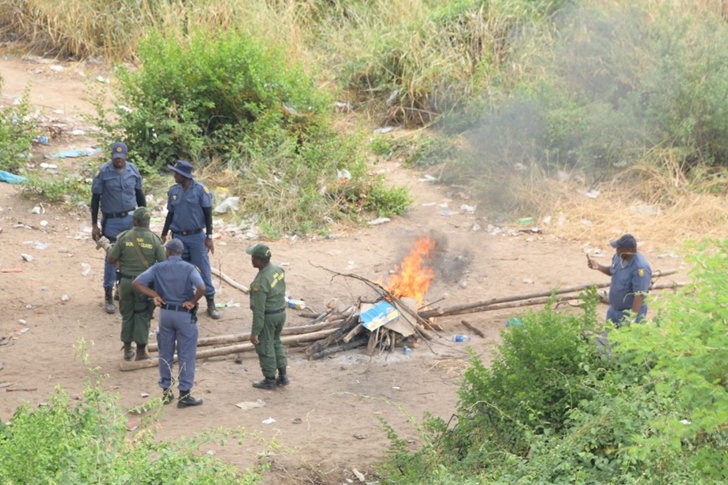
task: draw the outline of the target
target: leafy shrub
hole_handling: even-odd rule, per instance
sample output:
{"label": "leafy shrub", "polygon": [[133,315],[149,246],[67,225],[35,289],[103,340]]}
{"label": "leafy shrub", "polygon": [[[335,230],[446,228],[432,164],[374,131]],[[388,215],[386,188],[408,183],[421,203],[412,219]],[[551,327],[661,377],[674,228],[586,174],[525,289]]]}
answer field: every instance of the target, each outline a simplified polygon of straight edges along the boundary
{"label": "leafy shrub", "polygon": [[[30,84],[25,90],[17,105],[0,109],[0,169],[17,174],[23,166],[23,160],[30,151],[35,133],[35,122],[29,117],[30,107],[29,100]],[[3,79],[0,75],[0,90],[3,85]]]}
{"label": "leafy shrub", "polygon": [[39,174],[34,172],[24,171],[24,176],[28,178],[28,182],[21,185],[21,191],[26,196],[38,196],[43,197],[52,202],[63,202],[70,205],[81,202],[88,203],[91,198],[91,183],[90,174],[86,173],[70,173],[63,168],[60,173],[51,177],[44,174]]}
{"label": "leafy shrub", "polygon": [[0,482],[5,483],[41,484],[52,483],[117,483],[242,484],[251,485],[263,480],[257,472],[249,471],[244,474],[214,457],[199,453],[199,447],[208,442],[213,442],[223,445],[229,439],[235,437],[242,439],[242,433],[225,431],[202,433],[191,438],[174,441],[157,441],[154,436],[155,422],[163,408],[160,398],[138,410],[143,413],[150,412],[136,431],[130,432],[126,412],[118,403],[118,397],[103,390],[101,380],[87,380],[81,400],[72,400],[60,386],[44,405],[34,410],[27,404],[19,406],[9,424],[0,424]]}

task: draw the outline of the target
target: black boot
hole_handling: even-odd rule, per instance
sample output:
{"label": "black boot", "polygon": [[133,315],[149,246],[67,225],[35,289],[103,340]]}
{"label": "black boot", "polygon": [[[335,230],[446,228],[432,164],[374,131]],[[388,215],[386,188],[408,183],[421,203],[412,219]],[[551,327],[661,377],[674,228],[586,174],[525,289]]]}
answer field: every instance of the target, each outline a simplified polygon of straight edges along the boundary
{"label": "black boot", "polygon": [[252,383],[253,387],[260,389],[271,390],[276,390],[277,385],[275,377],[270,378],[265,376],[264,380],[259,381]]}
{"label": "black boot", "polygon": [[112,289],[110,288],[105,288],[105,309],[106,313],[110,314],[114,314],[116,310],[116,308],[113,302],[112,295]]}
{"label": "black boot", "polygon": [[[131,361],[135,354],[130,342],[128,343],[124,342],[124,359],[127,361]],[[138,357],[137,360],[139,360]]]}
{"label": "black boot", "polygon": [[191,396],[190,391],[180,391],[180,399],[178,400],[177,407],[181,408],[193,406],[198,406],[203,404],[203,400],[199,398],[195,398]]}
{"label": "black boot", "polygon": [[208,296],[206,297],[207,305],[207,313],[211,318],[216,320],[221,318],[221,316],[219,312],[216,308],[214,299],[214,295],[212,296]]}
{"label": "black boot", "polygon": [[137,349],[135,361],[148,360],[152,359],[146,351],[146,345],[141,345],[137,344]]}
{"label": "black boot", "polygon": [[290,382],[289,378],[287,376],[286,367],[282,367],[278,369],[278,376],[276,380],[276,384],[279,385],[283,386],[287,386]]}
{"label": "black boot", "polygon": [[162,401],[164,405],[167,405],[172,403],[174,399],[174,394],[172,390],[170,389],[163,389],[163,392]]}

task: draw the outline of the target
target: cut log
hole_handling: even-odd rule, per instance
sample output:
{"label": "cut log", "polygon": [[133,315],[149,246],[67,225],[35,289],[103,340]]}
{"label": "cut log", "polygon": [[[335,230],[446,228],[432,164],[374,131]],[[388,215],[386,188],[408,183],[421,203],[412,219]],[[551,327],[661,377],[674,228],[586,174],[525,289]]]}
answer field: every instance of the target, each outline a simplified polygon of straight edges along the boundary
{"label": "cut log", "polygon": [[[592,287],[601,288],[609,287],[610,283],[601,283],[580,285],[540,292],[515,295],[498,298],[494,298],[465,304],[419,312],[419,316],[423,318],[463,314],[468,312],[463,310],[478,309],[474,311],[483,311],[483,308],[492,305],[542,297],[549,297],[553,294],[562,294],[575,292],[584,290]],[[657,271],[653,274],[653,278],[673,274],[677,271],[675,270],[669,270],[667,271]]]}
{"label": "cut log", "polygon": [[363,331],[365,327],[363,325],[359,324],[359,325],[355,326],[352,330],[345,335],[342,340],[345,344],[350,342],[354,337]]}
{"label": "cut log", "polygon": [[246,287],[236,282],[230,277],[216,268],[211,266],[210,270],[212,274],[219,277],[233,287],[241,291],[246,294],[249,294],[249,289]]}
{"label": "cut log", "polygon": [[479,329],[467,321],[466,320],[462,320],[461,322],[464,326],[472,331],[482,338],[485,338],[485,334]]}
{"label": "cut log", "polygon": [[373,354],[376,346],[379,339],[379,333],[381,326],[374,331],[370,332],[367,348],[367,355],[371,357]]}
{"label": "cut log", "polygon": [[305,353],[309,357],[318,352],[326,348],[342,339],[344,335],[353,329],[356,325],[360,325],[359,317],[350,316],[344,324],[324,339],[317,341],[306,349]]}
{"label": "cut log", "polygon": [[346,351],[354,348],[361,347],[367,345],[368,339],[364,338],[362,338],[349,342],[345,344],[335,346],[327,348],[311,356],[312,360],[317,360],[328,356],[336,353]]}
{"label": "cut log", "polygon": [[[196,358],[199,359],[223,355],[233,354],[241,352],[254,350],[255,346],[250,342],[241,344],[211,349],[202,350],[197,352]],[[315,341],[329,336],[340,329],[327,329],[316,332],[298,335],[294,335],[281,338],[281,342],[284,344]],[[129,371],[159,366],[159,358],[155,358],[148,360],[125,362],[120,364],[121,371]],[[173,362],[179,361],[176,354]]]}
{"label": "cut log", "polygon": [[[198,347],[230,344],[240,342],[245,342],[250,340],[250,334],[236,334],[232,335],[224,335],[198,338]],[[297,335],[315,332],[329,328],[336,327],[342,324],[343,320],[339,319],[332,322],[327,322],[302,326],[292,327],[284,327],[280,335],[283,336]],[[158,349],[158,343],[149,343],[147,347],[147,352],[156,352]]]}

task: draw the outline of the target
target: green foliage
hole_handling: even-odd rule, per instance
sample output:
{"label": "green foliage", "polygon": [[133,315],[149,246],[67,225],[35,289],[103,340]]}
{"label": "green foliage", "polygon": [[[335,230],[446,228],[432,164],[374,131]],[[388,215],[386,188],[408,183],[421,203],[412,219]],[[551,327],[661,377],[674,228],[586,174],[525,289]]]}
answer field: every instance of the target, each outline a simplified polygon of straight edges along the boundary
{"label": "green foliage", "polygon": [[[6,171],[17,174],[23,166],[24,161],[26,161],[32,145],[32,141],[35,137],[35,122],[29,117],[30,107],[29,101],[30,85],[28,85],[16,106],[0,108],[0,170]],[[3,85],[3,79],[0,75],[0,90]]]}
{"label": "green foliage", "polygon": [[94,483],[118,484],[127,483],[151,484],[162,483],[197,484],[253,484],[262,481],[261,475],[253,471],[242,473],[232,466],[223,464],[219,459],[199,453],[201,446],[208,442],[222,445],[230,437],[243,435],[226,431],[208,432],[190,438],[173,441],[159,441],[154,438],[154,424],[163,407],[159,399],[137,411],[143,413],[151,412],[136,431],[130,432],[126,411],[119,405],[117,397],[102,389],[102,380],[87,380],[82,398],[78,401],[70,399],[65,391],[59,387],[46,403],[35,409],[26,404],[18,408],[9,424],[0,424],[0,480],[3,484]]}
{"label": "green foliage", "polygon": [[88,203],[91,198],[91,181],[90,174],[86,172],[70,173],[66,169],[61,169],[60,173],[49,178],[46,174],[38,174],[35,172],[24,171],[23,175],[28,178],[28,182],[21,185],[21,190],[24,195],[28,197],[38,196],[43,197],[52,202],[63,202],[69,205],[73,205],[81,202]]}
{"label": "green foliage", "polygon": [[728,336],[725,331],[728,291],[724,276],[728,263],[728,241],[712,241],[693,247],[692,285],[668,300],[656,323],[626,325],[609,333],[609,356],[595,355],[592,343],[576,338],[580,328],[595,323],[592,303],[582,317],[566,317],[575,320],[559,333],[559,316],[548,308],[505,334],[498,358],[489,370],[475,357],[462,385],[457,413],[458,423],[453,429],[440,419],[425,420],[422,450],[410,451],[403,448],[392,428],[387,429],[393,448],[381,470],[398,483],[465,483],[477,476],[476,483],[565,484],[722,483],[728,480],[728,393],[724,370],[728,364]]}

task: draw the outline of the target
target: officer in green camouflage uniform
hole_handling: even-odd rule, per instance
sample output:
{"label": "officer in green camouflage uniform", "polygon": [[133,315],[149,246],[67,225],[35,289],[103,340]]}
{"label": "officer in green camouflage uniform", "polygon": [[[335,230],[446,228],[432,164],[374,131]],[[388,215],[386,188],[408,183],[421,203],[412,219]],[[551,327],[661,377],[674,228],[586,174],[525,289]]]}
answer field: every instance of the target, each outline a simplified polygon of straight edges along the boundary
{"label": "officer in green camouflage uniform", "polygon": [[136,360],[146,360],[150,358],[146,351],[153,305],[147,297],[132,288],[132,281],[157,261],[165,261],[166,253],[160,238],[149,229],[150,213],[146,207],[140,207],[133,212],[133,229],[123,232],[118,235],[116,243],[108,254],[108,261],[113,263],[119,262],[119,269],[121,274],[119,307],[122,319],[121,339],[124,343],[124,359],[130,361],[135,355],[130,344],[133,340],[136,344]]}
{"label": "officer in green camouflage uniform", "polygon": [[251,255],[252,265],[259,270],[250,287],[250,307],[253,313],[251,341],[255,346],[264,378],[264,380],[252,383],[254,388],[275,390],[278,385],[286,386],[290,382],[286,374],[287,360],[280,336],[286,320],[286,308],[285,295],[286,291],[284,270],[280,267],[270,263],[271,252],[267,245],[261,243],[248,248],[246,252]]}

